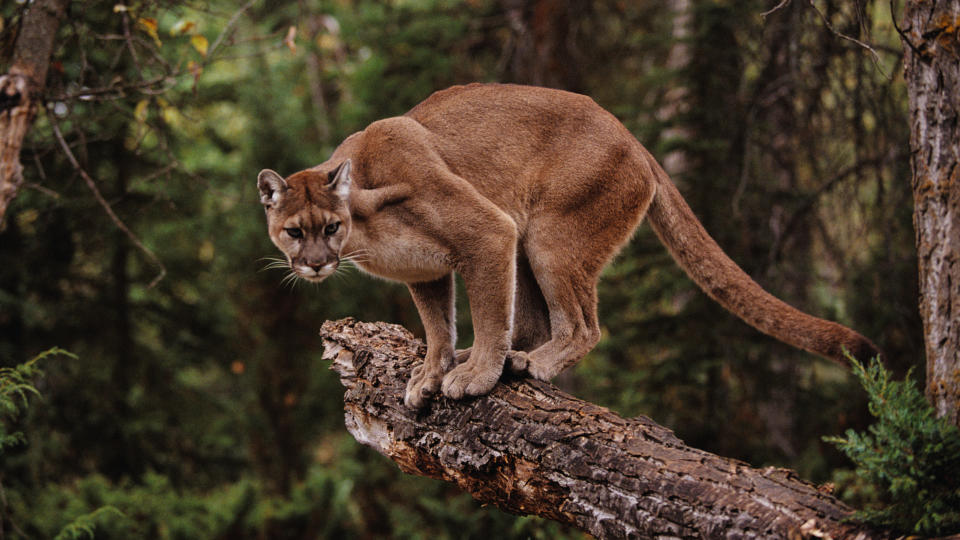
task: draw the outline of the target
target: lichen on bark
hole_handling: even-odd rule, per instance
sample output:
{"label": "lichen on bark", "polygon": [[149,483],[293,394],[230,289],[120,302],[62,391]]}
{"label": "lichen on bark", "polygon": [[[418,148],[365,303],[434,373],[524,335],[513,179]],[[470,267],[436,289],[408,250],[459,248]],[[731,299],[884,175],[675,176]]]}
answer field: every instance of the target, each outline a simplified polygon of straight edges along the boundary
{"label": "lichen on bark", "polygon": [[905,45],[905,72],[910,103],[911,168],[913,173],[914,219],[919,264],[920,310],[924,326],[927,374],[926,395],[940,415],[960,426],[960,0],[909,1],[905,5],[902,37]]}

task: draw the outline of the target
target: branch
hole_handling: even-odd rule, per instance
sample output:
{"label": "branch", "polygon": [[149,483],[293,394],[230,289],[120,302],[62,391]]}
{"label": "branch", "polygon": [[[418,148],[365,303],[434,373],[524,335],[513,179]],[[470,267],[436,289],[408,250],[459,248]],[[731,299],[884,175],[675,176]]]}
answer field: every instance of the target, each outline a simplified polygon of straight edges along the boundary
{"label": "branch", "polygon": [[240,8],[232,15],[219,35],[217,36],[207,52],[207,58],[212,58],[223,40],[238,20],[240,16],[254,4],[257,0],[250,0]]}
{"label": "branch", "polygon": [[772,8],[767,11],[761,13],[761,17],[765,19],[766,17],[779,10],[783,8],[788,4],[789,4],[790,0],[781,0],[778,5]]}
{"label": "branch", "polygon": [[829,495],[798,479],[792,471],[777,468],[753,469],[743,463],[685,446],[671,431],[644,417],[625,419],[604,408],[577,399],[544,382],[511,378],[497,385],[488,396],[460,401],[437,398],[420,412],[406,409],[402,397],[411,367],[421,360],[426,347],[401,327],[384,323],[365,323],[347,319],[322,325],[325,353],[345,387],[345,423],[355,439],[395,461],[403,471],[453,482],[479,500],[515,514],[534,514],[568,524],[601,538],[652,537],[879,538],[878,534],[841,521],[850,510]]}
{"label": "branch", "polygon": [[147,289],[152,288],[166,276],[167,270],[161,260],[148,248],[142,242],[117,215],[109,203],[103,196],[92,177],[82,167],[70,148],[59,129],[59,125],[54,114],[48,112],[47,114],[56,139],[68,160],[77,172],[83,179],[97,201],[117,228],[121,230],[136,247],[154,264],[160,269],[157,275],[148,285]]}
{"label": "branch", "polygon": [[829,192],[841,182],[866,167],[878,167],[889,162],[895,162],[906,156],[906,150],[899,150],[886,155],[880,155],[864,158],[841,170],[825,181],[815,190],[809,194],[792,214],[782,232],[776,236],[770,250],[768,258],[768,265],[772,264],[780,258],[784,246],[797,228],[801,225],[823,195]]}
{"label": "branch", "polygon": [[[892,79],[883,69],[879,55],[874,47],[865,42],[836,30],[827,16],[816,5],[813,0],[808,0],[809,5],[819,17],[825,26],[831,33],[840,38],[850,42],[868,51],[871,55],[875,66],[882,76],[888,80]],[[781,0],[776,6],[760,14],[763,19],[787,6],[791,0]],[[899,50],[893,53],[899,55]],[[896,28],[896,22],[894,17],[894,25]]]}

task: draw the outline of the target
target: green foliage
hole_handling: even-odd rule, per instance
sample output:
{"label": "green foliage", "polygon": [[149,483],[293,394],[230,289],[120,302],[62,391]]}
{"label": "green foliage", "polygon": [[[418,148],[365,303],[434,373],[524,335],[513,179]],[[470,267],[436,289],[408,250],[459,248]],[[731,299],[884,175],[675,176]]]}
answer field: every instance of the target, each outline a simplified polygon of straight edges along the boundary
{"label": "green foliage", "polygon": [[960,429],[943,418],[937,418],[933,409],[909,376],[903,381],[892,380],[890,374],[876,358],[866,367],[851,357],[855,374],[869,395],[869,411],[877,419],[865,433],[847,429],[844,437],[826,437],[825,440],[838,446],[856,465],[855,477],[847,474],[838,477],[837,482],[843,496],[869,506],[855,514],[854,518],[899,534],[918,534],[928,536],[940,536],[960,532]]}
{"label": "green foliage", "polygon": [[16,431],[11,431],[7,423],[16,419],[26,406],[29,394],[40,395],[32,380],[43,373],[39,363],[49,357],[60,355],[75,359],[77,356],[56,346],[37,355],[28,361],[13,367],[0,367],[0,457],[5,449],[24,442],[23,433]]}
{"label": "green foliage", "polygon": [[98,525],[109,522],[110,518],[124,517],[124,514],[114,507],[110,506],[104,506],[90,513],[79,516],[63,528],[54,538],[54,540],[84,540],[88,538],[92,539],[96,537],[95,532]]}
{"label": "green foliage", "polygon": [[[3,449],[26,441],[21,432],[10,432],[6,424],[20,415],[27,406],[29,394],[40,395],[32,380],[43,373],[39,363],[46,358],[59,355],[74,359],[79,357],[59,347],[53,347],[14,367],[0,367],[0,456],[3,456]],[[58,540],[77,540],[94,537],[95,530],[98,525],[110,522],[110,516],[124,516],[119,510],[110,506],[105,506],[78,517],[66,524],[54,538]]]}
{"label": "green foliage", "polygon": [[15,495],[10,503],[19,514],[32,516],[19,524],[20,528],[39,537],[49,537],[60,530],[55,538],[85,538],[95,530],[97,539],[151,538],[166,539],[228,538],[348,538],[375,537],[456,539],[463,538],[575,538],[583,536],[538,518],[514,519],[491,509],[477,510],[471,498],[441,483],[419,478],[409,478],[370,450],[362,450],[347,436],[341,436],[324,459],[336,460],[314,463],[287,494],[272,493],[268,484],[248,475],[207,492],[178,488],[162,475],[150,472],[139,482],[112,482],[99,474],[86,477],[69,486],[50,484],[31,499],[29,512],[20,507],[28,502]]}
{"label": "green foliage", "polygon": [[[341,384],[319,361],[321,321],[347,316],[400,323],[416,331],[421,324],[405,287],[346,272],[320,285],[285,288],[260,259],[277,253],[267,237],[254,180],[264,166],[287,174],[322,162],[345,137],[379,118],[403,113],[436,89],[476,81],[558,84],[590,95],[619,118],[659,158],[680,150],[685,165],[675,179],[704,225],[732,257],[768,289],[809,312],[842,320],[869,336],[884,336],[890,358],[918,358],[919,344],[907,164],[895,156],[906,144],[904,84],[877,74],[872,58],[837,38],[807,4],[792,2],[763,18],[764,1],[721,0],[690,4],[688,32],[681,38],[670,2],[503,2],[499,0],[314,0],[170,2],[74,2],[60,28],[44,101],[21,155],[26,184],[10,208],[0,244],[0,366],[12,365],[50,343],[61,343],[85,361],[50,364],[38,385],[45,398],[21,408],[33,390],[14,384],[1,410],[18,417],[2,431],[3,531],[21,530],[30,538],[51,538],[73,522],[78,536],[95,527],[97,538],[291,538],[295,537],[550,538],[573,534],[541,519],[505,515],[440,482],[404,475],[389,461],[354,442],[343,430]],[[644,413],[675,429],[689,444],[755,463],[801,467],[803,475],[823,480],[843,456],[822,444],[820,435],[866,424],[844,370],[780,346],[741,323],[697,291],[649,230],[642,227],[601,280],[599,310],[605,338],[578,367],[558,379],[577,395],[630,415]],[[875,44],[887,63],[900,42],[880,3],[827,1],[821,9],[839,30]],[[115,212],[168,269],[166,279],[149,288],[158,270],[107,217],[53,138],[52,120]],[[8,61],[27,2],[1,2],[0,64]],[[461,294],[458,310],[459,346],[471,342],[469,310]],[[688,62],[674,53],[676,44],[687,44]]]}

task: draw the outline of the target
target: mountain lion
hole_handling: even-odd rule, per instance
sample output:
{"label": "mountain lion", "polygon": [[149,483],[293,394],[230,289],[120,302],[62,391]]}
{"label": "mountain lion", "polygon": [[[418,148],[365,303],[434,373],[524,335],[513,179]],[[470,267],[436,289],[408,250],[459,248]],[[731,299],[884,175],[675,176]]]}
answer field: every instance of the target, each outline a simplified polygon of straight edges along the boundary
{"label": "mountain lion", "polygon": [[[353,260],[363,271],[407,284],[425,327],[428,349],[424,362],[412,370],[404,401],[416,409],[440,389],[449,398],[486,394],[495,386],[507,360],[512,368],[546,381],[582,358],[600,340],[596,285],[602,269],[629,239],[644,215],[677,262],[711,298],[755,328],[791,345],[833,359],[842,359],[844,349],[861,358],[876,356],[879,350],[868,339],[841,325],[807,315],[768,294],[725,255],[700,224],[662,168],[622,124],[588,97],[558,90],[502,84],[471,84],[436,92],[403,116],[380,120],[346,139],[325,163],[284,178],[272,170],[263,170],[257,178],[270,236],[298,277],[317,283],[336,271],[341,260]],[[472,348],[455,352],[455,308],[454,271],[463,277],[470,304],[475,338]]]}

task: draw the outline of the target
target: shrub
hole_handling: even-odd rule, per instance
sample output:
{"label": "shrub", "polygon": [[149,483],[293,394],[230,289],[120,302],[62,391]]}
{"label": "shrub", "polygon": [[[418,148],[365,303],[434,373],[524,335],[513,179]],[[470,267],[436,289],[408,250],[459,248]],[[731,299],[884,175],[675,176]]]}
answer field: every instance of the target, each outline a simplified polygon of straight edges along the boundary
{"label": "shrub", "polygon": [[849,429],[843,437],[824,437],[826,441],[837,445],[856,465],[856,480],[852,482],[849,474],[836,477],[844,499],[859,498],[868,505],[853,515],[854,519],[901,534],[915,534],[937,536],[960,532],[960,430],[943,418],[937,418],[934,411],[909,375],[904,381],[893,381],[889,372],[875,358],[867,368],[852,358],[854,372],[868,393],[870,413],[878,420],[862,434]]}

